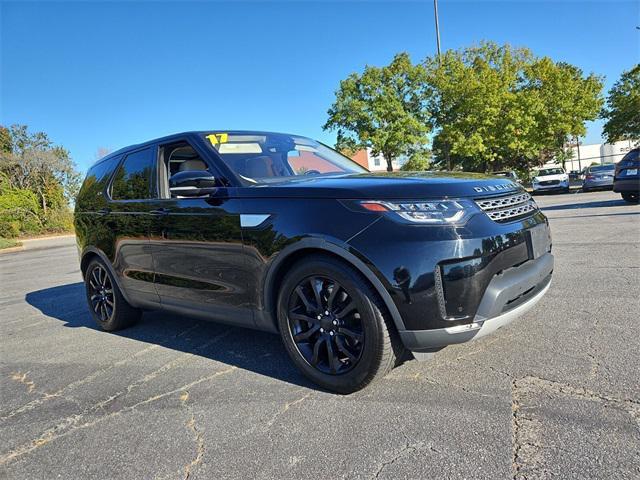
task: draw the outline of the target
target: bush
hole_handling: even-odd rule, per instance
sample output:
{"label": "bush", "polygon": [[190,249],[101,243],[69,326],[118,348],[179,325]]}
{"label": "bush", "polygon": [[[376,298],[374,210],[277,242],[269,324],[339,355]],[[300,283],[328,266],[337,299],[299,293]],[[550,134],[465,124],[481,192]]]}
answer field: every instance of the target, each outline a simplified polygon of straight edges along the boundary
{"label": "bush", "polygon": [[43,224],[39,217],[40,213],[39,205],[35,194],[29,190],[24,189],[8,188],[5,185],[0,191],[0,235],[10,239],[22,234],[35,234],[40,232],[43,228]]}
{"label": "bush", "polygon": [[401,168],[402,171],[424,171],[428,169],[430,165],[429,156],[426,152],[418,152],[411,156],[411,157]]}
{"label": "bush", "polygon": [[54,210],[49,210],[44,220],[44,228],[47,232],[58,233],[73,231],[73,213],[67,207],[62,207]]}

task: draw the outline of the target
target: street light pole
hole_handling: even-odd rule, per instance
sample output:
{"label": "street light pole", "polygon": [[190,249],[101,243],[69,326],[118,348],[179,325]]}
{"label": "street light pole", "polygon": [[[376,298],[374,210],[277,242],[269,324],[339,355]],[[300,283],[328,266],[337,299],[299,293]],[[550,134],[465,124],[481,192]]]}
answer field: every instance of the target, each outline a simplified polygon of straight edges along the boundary
{"label": "street light pole", "polygon": [[434,6],[435,26],[436,34],[437,52],[438,60],[440,61],[441,50],[440,45],[439,21],[438,16],[438,7],[437,0],[434,0]]}

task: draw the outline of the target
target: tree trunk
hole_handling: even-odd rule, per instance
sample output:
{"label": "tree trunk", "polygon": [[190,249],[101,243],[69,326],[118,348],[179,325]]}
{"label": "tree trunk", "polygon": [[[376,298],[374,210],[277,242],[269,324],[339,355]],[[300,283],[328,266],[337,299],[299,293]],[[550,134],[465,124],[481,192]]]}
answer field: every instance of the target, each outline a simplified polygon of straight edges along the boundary
{"label": "tree trunk", "polygon": [[47,211],[47,206],[46,197],[43,191],[39,191],[39,192],[41,199],[41,204],[43,211],[43,212],[46,217]]}
{"label": "tree trunk", "polygon": [[383,153],[383,157],[384,156],[387,163],[387,171],[389,172],[393,172],[393,157],[390,155]]}

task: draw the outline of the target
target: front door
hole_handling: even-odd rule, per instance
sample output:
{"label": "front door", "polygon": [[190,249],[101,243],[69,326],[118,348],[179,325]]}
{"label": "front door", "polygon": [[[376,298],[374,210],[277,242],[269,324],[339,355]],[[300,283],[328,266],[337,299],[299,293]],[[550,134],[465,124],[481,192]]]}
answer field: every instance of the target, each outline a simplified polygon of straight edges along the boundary
{"label": "front door", "polygon": [[168,179],[175,173],[187,170],[208,170],[215,175],[214,166],[207,163],[188,141],[184,140],[165,145],[160,145],[158,151],[158,184],[160,199],[155,202],[154,212],[155,216],[150,238],[154,262],[156,287],[163,305],[181,309],[190,314],[201,314],[222,322],[249,326],[253,324],[252,311],[248,304],[247,285],[247,268],[242,241],[240,223],[240,200],[234,197],[232,188],[221,187],[211,196],[192,198],[181,198],[168,191]]}

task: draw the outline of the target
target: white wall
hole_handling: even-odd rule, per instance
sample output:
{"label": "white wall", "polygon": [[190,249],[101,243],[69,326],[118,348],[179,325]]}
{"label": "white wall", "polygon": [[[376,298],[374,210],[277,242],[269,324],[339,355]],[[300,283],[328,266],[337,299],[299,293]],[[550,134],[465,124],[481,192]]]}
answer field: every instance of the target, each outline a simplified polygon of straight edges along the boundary
{"label": "white wall", "polygon": [[582,168],[589,166],[593,163],[616,163],[621,160],[626,153],[632,148],[640,142],[638,141],[625,141],[627,140],[609,144],[602,144],[580,145],[580,161],[578,161],[578,151],[577,147],[572,147],[573,154],[573,158],[565,162],[566,170],[569,171],[579,170]]}
{"label": "white wall", "polygon": [[[382,154],[375,156],[371,154],[371,149],[367,149],[368,163],[368,169],[371,171],[386,171],[387,167],[387,163],[386,160]],[[406,159],[395,159],[392,163],[394,171],[399,170],[406,161]]]}

